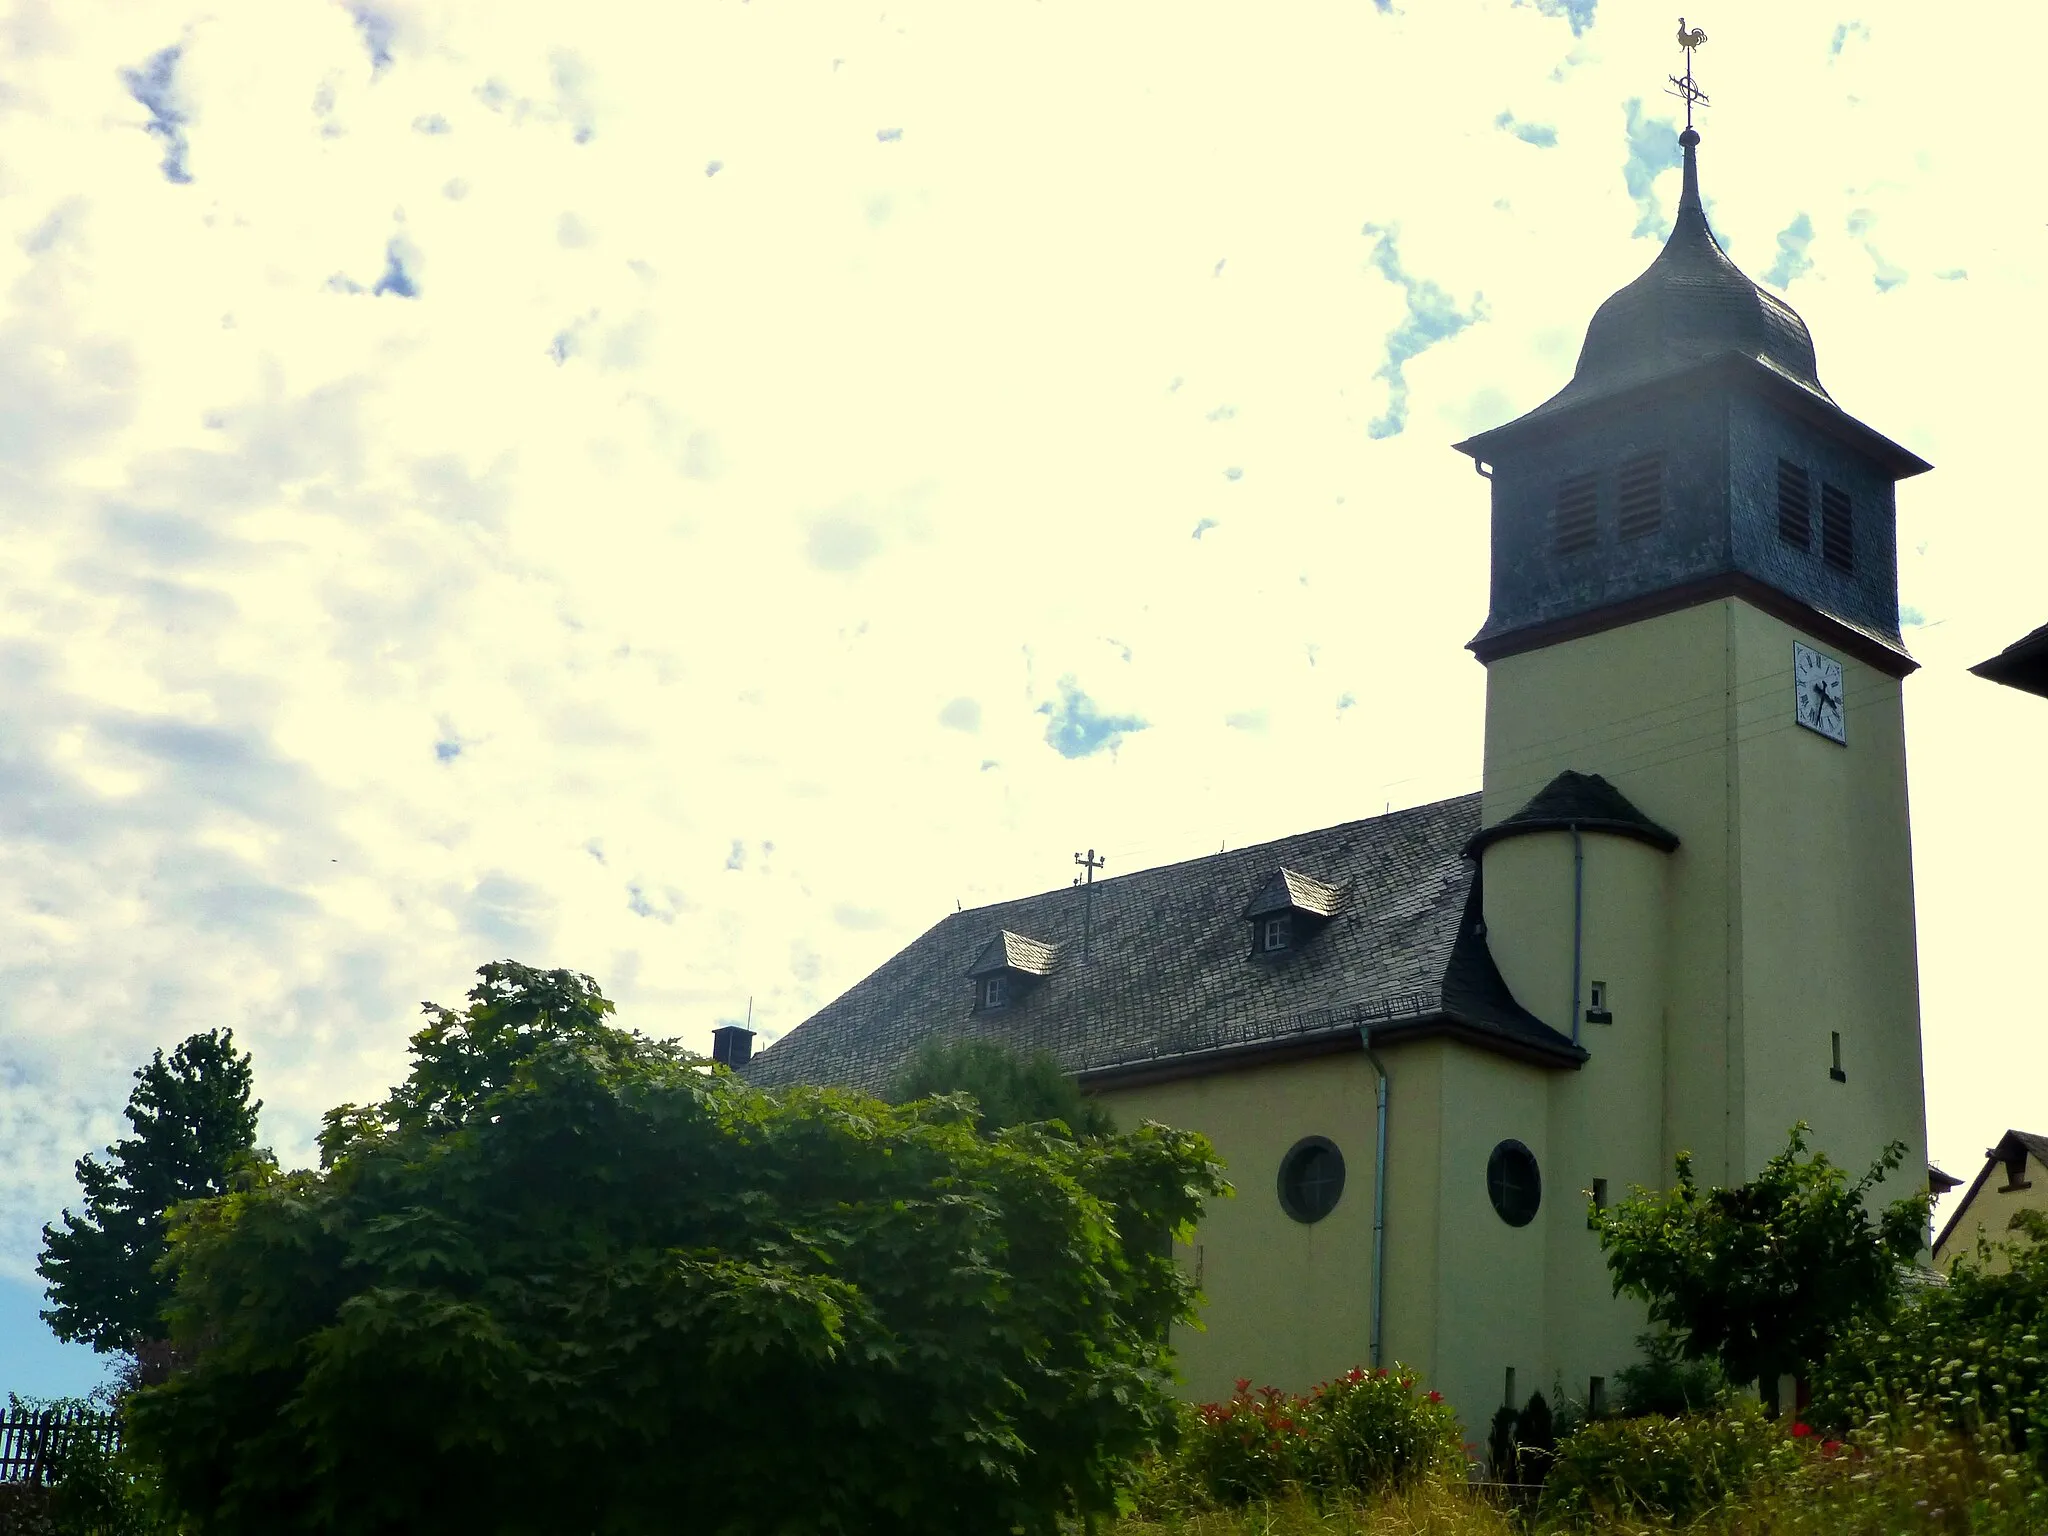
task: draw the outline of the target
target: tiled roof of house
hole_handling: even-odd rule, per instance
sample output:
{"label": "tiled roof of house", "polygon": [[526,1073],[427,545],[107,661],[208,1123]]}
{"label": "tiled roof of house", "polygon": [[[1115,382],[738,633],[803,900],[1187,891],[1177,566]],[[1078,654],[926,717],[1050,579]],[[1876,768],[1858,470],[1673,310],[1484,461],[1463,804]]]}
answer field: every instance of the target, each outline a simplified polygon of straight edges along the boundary
{"label": "tiled roof of house", "polygon": [[[1478,829],[1479,796],[1470,795],[1094,883],[1092,920],[1084,953],[1081,931],[1087,887],[1069,887],[948,916],[748,1064],[747,1077],[766,1086],[800,1081],[884,1090],[924,1039],[986,1036],[1026,1051],[1049,1050],[1067,1071],[1086,1075],[1164,1068],[1206,1057],[1353,1035],[1362,1022],[1387,1042],[1420,1033],[1448,1033],[1505,1053],[1555,1066],[1575,1066],[1586,1053],[1515,1003],[1483,940],[1476,867],[1460,851]],[[1253,957],[1246,906],[1278,869],[1316,871],[1317,886],[1346,892],[1330,920],[1295,950]],[[978,1011],[969,970],[1007,932],[1059,947],[1058,967],[1009,1006]]]}
{"label": "tiled roof of house", "polygon": [[1997,655],[1968,669],[1975,675],[2024,691],[2048,697],[2048,625],[2043,625],[2007,647]]}

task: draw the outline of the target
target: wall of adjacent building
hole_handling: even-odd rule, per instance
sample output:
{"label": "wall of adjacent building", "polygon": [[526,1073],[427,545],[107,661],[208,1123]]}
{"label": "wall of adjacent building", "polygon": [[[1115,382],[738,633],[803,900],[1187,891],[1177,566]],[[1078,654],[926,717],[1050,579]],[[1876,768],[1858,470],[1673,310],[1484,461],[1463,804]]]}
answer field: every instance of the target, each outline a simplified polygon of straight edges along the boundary
{"label": "wall of adjacent building", "polygon": [[1980,1237],[1993,1249],[1986,1268],[2000,1273],[2010,1265],[2003,1251],[2011,1241],[2010,1222],[2016,1211],[2027,1210],[2048,1213],[2048,1166],[2030,1154],[2026,1160],[2022,1187],[2009,1187],[2007,1167],[1995,1162],[1969,1199],[1969,1203],[1934,1252],[1935,1267],[1944,1270],[1958,1258],[1976,1256]]}

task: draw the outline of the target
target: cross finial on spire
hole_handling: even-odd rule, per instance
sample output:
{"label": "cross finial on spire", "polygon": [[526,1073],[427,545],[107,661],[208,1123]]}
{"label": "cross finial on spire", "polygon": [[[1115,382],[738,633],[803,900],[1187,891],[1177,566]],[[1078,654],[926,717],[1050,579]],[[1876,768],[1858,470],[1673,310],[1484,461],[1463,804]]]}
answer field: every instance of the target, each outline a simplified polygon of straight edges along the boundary
{"label": "cross finial on spire", "polygon": [[1685,72],[1683,76],[1668,77],[1673,89],[1666,93],[1678,96],[1687,103],[1687,132],[1693,129],[1693,109],[1695,105],[1706,106],[1711,104],[1705,92],[1699,88],[1693,78],[1692,63],[1694,52],[1708,39],[1704,29],[1696,27],[1688,29],[1684,18],[1680,16],[1677,37],[1685,62]]}

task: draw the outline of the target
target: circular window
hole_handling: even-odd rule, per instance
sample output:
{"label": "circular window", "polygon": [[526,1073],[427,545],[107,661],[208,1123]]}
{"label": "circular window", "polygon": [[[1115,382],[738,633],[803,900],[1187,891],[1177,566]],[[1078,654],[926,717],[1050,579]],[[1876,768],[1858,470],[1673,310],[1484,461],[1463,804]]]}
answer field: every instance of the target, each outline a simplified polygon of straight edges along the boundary
{"label": "circular window", "polygon": [[1487,1189],[1494,1208],[1504,1222],[1516,1227],[1526,1226],[1536,1216],[1541,1200],[1540,1174],[1535,1157],[1525,1145],[1516,1140],[1504,1140],[1493,1149],[1487,1165]]}
{"label": "circular window", "polygon": [[1345,1180],[1345,1164],[1341,1153],[1331,1141],[1321,1136],[1309,1136],[1297,1142],[1284,1157],[1279,1171],[1278,1190],[1280,1203],[1288,1215],[1300,1222],[1313,1223],[1327,1216],[1341,1197]]}

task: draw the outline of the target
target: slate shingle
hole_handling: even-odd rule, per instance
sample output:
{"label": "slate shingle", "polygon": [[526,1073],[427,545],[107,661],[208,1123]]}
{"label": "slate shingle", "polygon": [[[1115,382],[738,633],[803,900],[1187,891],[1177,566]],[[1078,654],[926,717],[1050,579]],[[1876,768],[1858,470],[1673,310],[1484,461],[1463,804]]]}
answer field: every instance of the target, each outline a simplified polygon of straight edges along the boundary
{"label": "slate shingle", "polygon": [[[754,1060],[745,1075],[763,1085],[803,1082],[883,1090],[925,1038],[991,1037],[1024,1051],[1048,1050],[1068,1072],[1086,1075],[1184,1062],[1221,1053],[1348,1035],[1367,1022],[1392,1037],[1439,1030],[1549,1065],[1574,1066],[1585,1053],[1518,1006],[1501,979],[1479,930],[1476,869],[1460,850],[1478,830],[1479,796],[1470,795],[1097,882],[1086,956],[1080,942],[1087,887],[1069,887],[948,916]],[[1330,921],[1296,950],[1254,958],[1243,911],[1276,868],[1315,870],[1322,885],[1348,888]],[[977,1012],[969,969],[1005,931],[1059,948],[1057,969],[1007,1008]]]}

